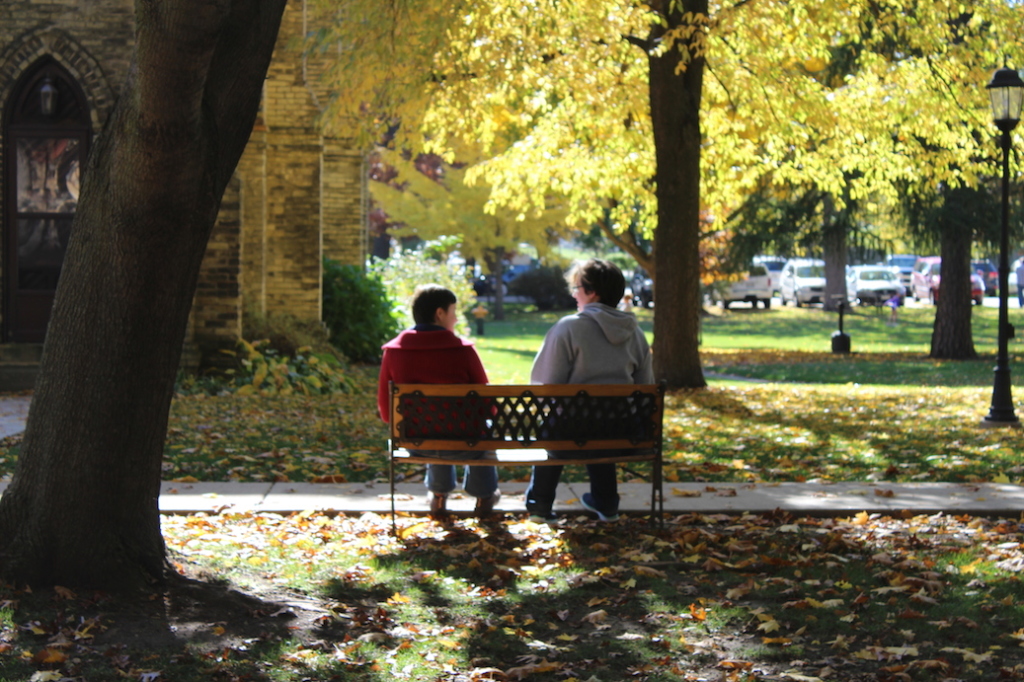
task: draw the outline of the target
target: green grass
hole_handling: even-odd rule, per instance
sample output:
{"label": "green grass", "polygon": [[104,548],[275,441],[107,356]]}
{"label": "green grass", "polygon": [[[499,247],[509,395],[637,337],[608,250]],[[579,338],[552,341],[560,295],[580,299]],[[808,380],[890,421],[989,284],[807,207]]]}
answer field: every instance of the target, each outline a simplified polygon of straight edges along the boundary
{"label": "green grass", "polygon": [[[711,384],[730,381],[721,375],[785,382],[920,386],[991,386],[996,346],[997,309],[973,307],[972,333],[979,359],[967,361],[933,361],[928,359],[935,308],[902,308],[896,326],[889,326],[887,314],[858,308],[844,315],[844,332],[851,336],[851,355],[831,354],[831,335],[838,330],[838,315],[815,308],[785,308],[776,306],[768,310],[735,306],[725,313],[715,308],[702,320],[700,348],[705,371]],[[527,383],[532,362],[548,328],[568,310],[560,313],[537,313],[514,311],[504,321],[487,323],[485,336],[474,339],[492,382]],[[642,327],[652,339],[653,310],[637,310]],[[1016,369],[1022,355],[1018,341],[1011,342],[1011,361]],[[766,351],[751,354],[741,351]]]}

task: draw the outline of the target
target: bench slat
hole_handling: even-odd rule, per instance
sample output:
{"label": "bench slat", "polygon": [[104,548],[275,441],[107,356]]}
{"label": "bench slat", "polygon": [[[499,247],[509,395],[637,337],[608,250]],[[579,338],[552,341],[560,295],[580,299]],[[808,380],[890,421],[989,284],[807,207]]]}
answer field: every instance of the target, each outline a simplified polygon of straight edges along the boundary
{"label": "bench slat", "polygon": [[569,440],[540,440],[525,442],[490,439],[483,439],[470,443],[461,440],[393,438],[394,447],[415,450],[461,450],[482,451],[491,450],[531,450],[535,449],[581,451],[608,449],[629,449],[654,448],[658,446],[657,441],[651,440],[634,442],[626,439],[590,441],[581,445]]}
{"label": "bench slat", "polygon": [[631,462],[649,462],[657,459],[657,452],[651,451],[639,454],[610,457],[591,457],[581,456],[557,458],[549,458],[545,449],[525,449],[518,450],[500,450],[490,452],[479,458],[469,459],[456,459],[428,457],[410,454],[406,449],[396,449],[393,453],[394,460],[404,463],[437,464],[449,464],[459,466],[533,466],[566,465]]}

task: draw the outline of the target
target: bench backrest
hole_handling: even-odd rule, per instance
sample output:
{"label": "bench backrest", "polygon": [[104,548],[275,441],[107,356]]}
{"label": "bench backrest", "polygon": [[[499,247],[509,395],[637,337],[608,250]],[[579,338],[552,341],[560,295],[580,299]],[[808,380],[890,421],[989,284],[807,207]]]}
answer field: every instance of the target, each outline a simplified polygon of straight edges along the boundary
{"label": "bench backrest", "polygon": [[390,436],[393,448],[411,448],[427,450],[485,450],[503,448],[541,448],[555,450],[634,448],[660,448],[661,440],[664,387],[660,385],[600,384],[532,385],[397,384],[391,383]]}

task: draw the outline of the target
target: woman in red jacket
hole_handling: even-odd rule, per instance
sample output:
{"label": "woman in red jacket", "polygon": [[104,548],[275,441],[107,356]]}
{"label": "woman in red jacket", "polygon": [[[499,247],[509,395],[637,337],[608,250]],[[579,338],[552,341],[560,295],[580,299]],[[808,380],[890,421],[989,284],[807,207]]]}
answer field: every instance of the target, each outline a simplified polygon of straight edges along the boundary
{"label": "woman in red jacket", "polygon": [[[388,382],[435,384],[486,384],[488,380],[481,361],[472,343],[455,335],[454,330],[458,320],[457,299],[453,292],[436,284],[418,286],[413,296],[412,309],[415,325],[384,345],[378,390],[378,407],[381,418],[387,423],[389,416]],[[477,498],[475,512],[478,517],[489,516],[500,496],[496,468],[489,466],[466,467],[464,487],[467,493]],[[426,485],[428,489],[431,516],[444,516],[447,496],[457,486],[455,467],[451,465],[432,464],[427,467]],[[487,453],[476,451],[418,451],[419,455],[443,458],[447,457],[460,459],[477,458]]]}

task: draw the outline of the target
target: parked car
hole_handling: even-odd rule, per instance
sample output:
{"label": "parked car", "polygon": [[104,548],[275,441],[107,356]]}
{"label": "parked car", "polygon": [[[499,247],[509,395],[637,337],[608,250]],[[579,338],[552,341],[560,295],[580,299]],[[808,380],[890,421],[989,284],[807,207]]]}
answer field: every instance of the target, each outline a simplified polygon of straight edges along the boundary
{"label": "parked car", "polygon": [[773,287],[771,274],[764,265],[752,265],[744,279],[715,287],[712,294],[712,299],[727,310],[733,302],[749,302],[754,308],[759,301],[765,309],[770,308]]}
{"label": "parked car", "polygon": [[899,281],[899,276],[890,266],[880,265],[866,265],[849,267],[847,273],[847,294],[850,302],[862,305],[881,305],[898,295],[899,305],[904,305],[906,289]]}
{"label": "parked car", "polygon": [[[496,281],[497,279],[495,275],[485,275],[481,274],[473,282],[473,288],[475,293],[479,296],[488,296],[496,294]],[[502,282],[502,291],[503,295],[507,295],[508,291],[508,283]]]}
{"label": "parked car", "polygon": [[998,289],[998,271],[995,265],[988,259],[983,259],[979,260],[972,260],[971,265],[972,269],[982,278],[984,285],[984,295],[989,296],[993,296],[997,295]]}
{"label": "parked car", "polygon": [[824,261],[819,259],[790,259],[785,265],[781,274],[779,287],[780,295],[783,305],[791,302],[798,307],[811,303],[823,303],[824,299],[825,282]]}
{"label": "parked car", "polygon": [[643,267],[636,267],[633,272],[630,283],[630,287],[633,295],[633,305],[639,307],[651,307],[653,303],[653,281],[648,272]]}
{"label": "parked car", "polygon": [[[941,279],[941,256],[919,258],[912,274],[912,294],[915,300],[919,301],[925,299],[934,305],[938,301]],[[984,284],[981,278],[976,272],[971,272],[971,299],[975,305],[982,305],[984,292]]]}
{"label": "parked car", "polygon": [[909,293],[911,286],[911,274],[916,263],[919,257],[917,255],[905,254],[897,254],[889,257],[885,262],[886,265],[892,267],[898,274],[901,283]]}
{"label": "parked car", "polygon": [[[540,267],[539,262],[535,258],[525,262],[506,263],[502,272],[502,283],[503,296],[508,294],[508,285],[520,275],[534,270]],[[494,295],[496,291],[496,283],[497,279],[494,274],[486,274],[479,272],[473,283],[474,292],[478,295]]]}
{"label": "parked car", "polygon": [[781,256],[761,255],[753,257],[753,265],[763,265],[769,272],[772,281],[773,295],[780,295],[779,282],[781,278],[781,272],[785,265],[787,259]]}

